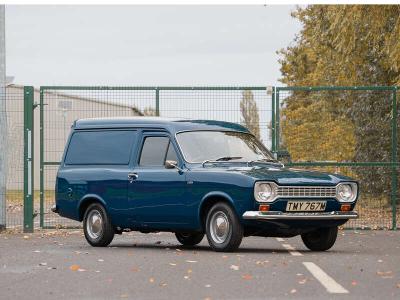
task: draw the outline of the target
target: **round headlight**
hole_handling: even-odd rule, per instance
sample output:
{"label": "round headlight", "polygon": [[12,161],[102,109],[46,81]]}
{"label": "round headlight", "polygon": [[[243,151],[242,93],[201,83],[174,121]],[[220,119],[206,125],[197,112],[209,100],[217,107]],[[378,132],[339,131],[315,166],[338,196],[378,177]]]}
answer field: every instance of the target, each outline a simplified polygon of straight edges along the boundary
{"label": "round headlight", "polygon": [[343,201],[350,202],[354,200],[354,193],[351,185],[349,184],[340,184],[338,187],[337,191],[338,199],[339,201]]}
{"label": "round headlight", "polygon": [[274,196],[275,195],[273,186],[269,183],[256,183],[254,194],[255,194],[255,199],[260,202],[267,202],[273,200]]}

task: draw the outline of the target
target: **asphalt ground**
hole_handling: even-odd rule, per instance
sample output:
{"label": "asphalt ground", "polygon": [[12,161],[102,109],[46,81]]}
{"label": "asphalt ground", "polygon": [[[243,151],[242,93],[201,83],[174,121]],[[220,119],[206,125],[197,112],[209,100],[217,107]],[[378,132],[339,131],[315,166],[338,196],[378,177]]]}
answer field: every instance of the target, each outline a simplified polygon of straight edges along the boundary
{"label": "asphalt ground", "polygon": [[173,234],[167,233],[152,234],[128,233],[116,237],[108,248],[94,248],[88,245],[80,231],[70,231],[44,231],[31,234],[0,234],[0,299],[224,299],[281,299],[285,298],[342,299],[400,299],[400,232],[386,231],[341,231],[335,245],[330,251],[318,253],[307,250],[299,237],[284,239],[252,237],[244,238],[240,249],[233,253],[214,253],[208,246],[206,238],[195,248],[180,247]]}

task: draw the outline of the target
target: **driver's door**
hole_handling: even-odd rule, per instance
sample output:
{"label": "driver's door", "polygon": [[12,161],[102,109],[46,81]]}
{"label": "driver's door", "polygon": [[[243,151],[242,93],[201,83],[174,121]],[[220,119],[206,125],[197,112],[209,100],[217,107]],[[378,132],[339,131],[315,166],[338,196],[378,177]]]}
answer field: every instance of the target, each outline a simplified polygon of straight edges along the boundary
{"label": "driver's door", "polygon": [[185,178],[185,174],[176,169],[169,169],[165,168],[165,160],[171,160],[176,161],[180,166],[182,162],[177,154],[176,147],[166,132],[144,132],[142,135],[140,149],[136,165],[132,172],[133,176],[128,184],[128,194],[130,206],[134,208],[136,218],[140,226],[151,228],[173,228],[182,226],[188,221],[185,217],[185,200],[187,192],[187,184]]}

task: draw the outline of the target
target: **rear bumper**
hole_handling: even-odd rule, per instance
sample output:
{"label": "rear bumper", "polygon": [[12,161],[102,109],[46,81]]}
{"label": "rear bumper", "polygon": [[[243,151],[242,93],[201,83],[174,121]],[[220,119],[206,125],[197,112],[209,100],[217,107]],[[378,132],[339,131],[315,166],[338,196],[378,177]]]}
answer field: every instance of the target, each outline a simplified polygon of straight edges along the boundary
{"label": "rear bumper", "polygon": [[60,212],[58,211],[58,207],[55,205],[54,204],[51,208],[51,211],[55,213],[56,213]]}
{"label": "rear bumper", "polygon": [[242,215],[243,219],[252,220],[343,220],[354,219],[358,218],[358,213],[354,211],[347,212],[337,211],[328,212],[310,213],[291,213],[276,211],[263,212],[257,211],[247,211]]}

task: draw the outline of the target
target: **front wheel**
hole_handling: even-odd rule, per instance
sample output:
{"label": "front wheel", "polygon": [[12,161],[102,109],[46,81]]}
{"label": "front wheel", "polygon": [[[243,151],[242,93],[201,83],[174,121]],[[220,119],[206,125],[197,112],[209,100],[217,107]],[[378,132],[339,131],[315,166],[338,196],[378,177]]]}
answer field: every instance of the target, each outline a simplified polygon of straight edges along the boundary
{"label": "front wheel", "polygon": [[301,235],[303,242],[307,248],[313,251],[325,251],[331,248],[334,244],[337,238],[338,231],[338,227],[320,228],[307,233]]}
{"label": "front wheel", "polygon": [[236,214],[232,208],[226,203],[221,202],[214,205],[209,211],[207,215],[206,222],[206,233],[209,244],[213,250],[218,251],[224,251],[229,252],[234,251],[240,246],[243,236],[243,228]]}
{"label": "front wheel", "polygon": [[200,243],[202,240],[204,236],[204,233],[175,233],[175,235],[177,239],[182,245],[187,246],[194,246]]}
{"label": "front wheel", "polygon": [[83,225],[84,233],[85,237],[89,244],[95,247],[104,247],[110,244],[114,237],[114,229],[112,225],[105,209],[102,205],[97,203],[92,203],[87,209],[84,216]]}

